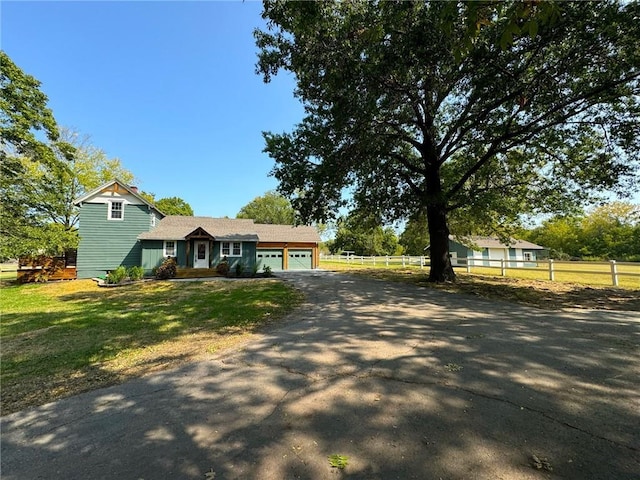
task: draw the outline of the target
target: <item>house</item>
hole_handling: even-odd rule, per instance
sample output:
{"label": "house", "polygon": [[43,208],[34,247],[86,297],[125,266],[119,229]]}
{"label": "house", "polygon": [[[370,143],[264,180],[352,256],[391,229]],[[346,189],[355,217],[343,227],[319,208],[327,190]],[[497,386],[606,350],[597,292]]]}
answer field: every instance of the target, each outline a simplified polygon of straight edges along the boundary
{"label": "house", "polygon": [[77,278],[91,278],[105,275],[106,271],[114,269],[121,265],[128,267],[141,265],[142,257],[142,246],[138,239],[139,235],[156,227],[158,223],[165,215],[140,195],[135,187],[129,186],[118,180],[113,180],[89,192],[75,200],[74,204],[80,207],[78,232],[80,239],[76,260]]}
{"label": "house", "polygon": [[246,269],[269,267],[273,270],[310,269],[317,268],[319,259],[318,246],[321,240],[315,227],[302,226],[255,224],[253,220],[203,217],[166,216],[158,223],[157,227],[138,236],[142,246],[142,266],[148,274],[167,257],[175,257],[180,268],[213,268],[225,258],[233,270],[239,262]]}
{"label": "house", "polygon": [[512,239],[508,244],[502,243],[500,239],[494,237],[478,236],[470,236],[457,239],[451,235],[449,238],[449,247],[452,264],[456,266],[458,258],[470,258],[470,265],[483,266],[500,266],[499,260],[508,260],[507,266],[512,267],[534,266],[537,259],[541,258],[546,248],[523,240]]}
{"label": "house", "polygon": [[253,220],[186,216],[166,216],[137,193],[136,189],[114,180],[76,200],[76,204],[80,205],[79,224],[80,244],[78,250],[78,278],[90,278],[102,275],[120,265],[128,266],[141,265],[148,275],[168,257],[175,258],[179,268],[213,268],[225,259],[233,270],[240,263],[246,272],[268,266],[273,270],[308,269],[318,268],[320,238],[315,227],[301,226],[255,224]]}

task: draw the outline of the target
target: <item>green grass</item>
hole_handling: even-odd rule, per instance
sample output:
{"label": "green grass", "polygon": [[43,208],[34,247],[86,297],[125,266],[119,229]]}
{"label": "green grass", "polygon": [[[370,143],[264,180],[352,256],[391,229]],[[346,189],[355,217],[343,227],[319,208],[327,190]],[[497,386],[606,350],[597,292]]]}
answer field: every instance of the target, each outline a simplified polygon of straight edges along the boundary
{"label": "green grass", "polygon": [[[3,399],[3,413],[96,387],[116,382],[152,369],[199,357],[234,343],[248,334],[291,311],[301,300],[300,294],[281,282],[273,280],[253,280],[198,282],[147,282],[119,288],[97,288],[94,282],[79,280],[39,285],[5,286],[0,291],[2,303],[2,320],[0,327]],[[39,393],[50,389],[51,394]]]}
{"label": "green grass", "polygon": [[12,281],[16,280],[17,276],[17,264],[0,264],[0,282],[5,282]]}
{"label": "green grass", "polygon": [[345,268],[344,264],[337,266],[336,271],[369,277],[387,281],[411,283],[422,287],[442,290],[451,293],[459,293],[535,306],[546,309],[583,308],[613,310],[640,311],[640,288],[623,288],[608,286],[593,286],[584,284],[532,279],[514,278],[474,273],[459,272],[455,282],[437,283],[428,282],[428,268],[422,269],[413,267],[401,268],[359,268],[355,266],[349,266]]}
{"label": "green grass", "polygon": [[[556,262],[554,282],[570,283],[593,286],[612,286],[611,269],[610,264],[604,264],[585,262]],[[369,258],[365,260],[363,265],[359,259],[353,259],[349,264],[345,261],[329,261],[322,259],[320,263],[320,268],[336,270],[388,269],[393,270],[407,268],[421,270],[420,265],[414,265],[403,267],[401,262],[397,260],[385,267],[385,262],[378,260],[375,267]],[[624,274],[640,274],[640,263],[634,264],[623,264],[617,266],[619,277],[619,288],[640,289],[640,276],[632,276]],[[506,277],[513,278],[549,281],[548,264],[541,264],[537,269],[506,269]],[[501,277],[501,269],[477,266],[472,266],[471,275],[480,275]],[[456,268],[456,273],[460,276],[468,275],[465,266]],[[426,265],[422,271],[428,272],[430,266]],[[561,270],[571,270],[569,273]]]}

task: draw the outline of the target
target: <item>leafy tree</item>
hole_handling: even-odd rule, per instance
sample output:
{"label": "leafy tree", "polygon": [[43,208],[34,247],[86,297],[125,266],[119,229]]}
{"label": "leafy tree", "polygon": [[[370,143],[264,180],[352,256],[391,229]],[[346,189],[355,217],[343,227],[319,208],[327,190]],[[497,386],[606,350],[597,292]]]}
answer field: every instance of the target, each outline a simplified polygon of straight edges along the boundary
{"label": "leafy tree", "polygon": [[352,214],[338,222],[335,239],[330,243],[329,247],[333,253],[339,253],[343,251],[350,251],[357,255],[370,256],[391,255],[400,253],[398,239],[394,231],[391,227],[383,227],[370,221],[364,220],[358,214]]}
{"label": "leafy tree", "polygon": [[574,257],[597,259],[640,260],[640,206],[625,202],[613,202],[594,208],[590,213],[572,217],[556,216],[546,221],[540,226],[524,233],[525,238],[548,248],[555,258]]}
{"label": "leafy tree", "polygon": [[168,198],[163,198],[155,202],[156,207],[160,210],[167,215],[193,216],[194,214],[193,210],[189,204],[184,200],[178,197],[166,197]]}
{"label": "leafy tree", "polygon": [[62,140],[53,113],[47,106],[48,99],[40,89],[40,82],[33,77],[24,73],[9,57],[4,51],[0,51],[0,137],[0,257],[9,258],[37,251],[48,253],[57,253],[74,242],[74,235],[54,225],[49,225],[45,215],[36,209],[38,205],[36,185],[30,176],[30,172],[48,169],[66,173],[75,154],[74,148]]}
{"label": "leafy tree", "polygon": [[425,248],[430,245],[428,227],[425,215],[416,215],[409,219],[402,234],[400,235],[399,242],[402,246],[408,255],[426,255]]}
{"label": "leafy tree", "polygon": [[640,246],[637,235],[640,224],[640,206],[622,202],[614,202],[597,207],[580,222],[580,237],[581,247],[579,251],[582,257],[589,257],[624,260],[634,256],[640,256]]}
{"label": "leafy tree", "polygon": [[[79,209],[72,203],[75,199],[105,183],[116,178],[128,184],[134,183],[135,178],[133,173],[123,167],[120,160],[116,158],[109,159],[104,151],[92,145],[88,136],[82,136],[70,129],[60,128],[60,138],[67,144],[72,145],[75,151],[74,158],[66,164],[65,168],[59,168],[57,164],[49,165],[25,163],[25,176],[22,181],[30,185],[27,195],[29,204],[34,211],[40,213],[46,221],[62,225],[65,229],[70,230],[77,226]],[[61,160],[63,153],[54,146],[53,150],[57,158]]]}
{"label": "leafy tree", "polygon": [[529,231],[525,231],[521,236],[525,239],[549,249],[552,257],[560,259],[572,256],[578,256],[581,243],[580,236],[580,217],[572,216],[557,216],[545,221],[541,226]]}
{"label": "leafy tree", "polygon": [[[0,136],[2,144],[0,151],[0,159],[3,164],[2,175],[13,176],[18,174],[20,170],[14,170],[4,163],[8,156],[22,157],[49,165],[58,164],[59,162],[54,152],[54,147],[63,153],[63,157],[68,160],[72,159],[74,151],[70,145],[60,141],[58,127],[52,112],[47,106],[48,98],[40,89],[41,83],[32,76],[24,73],[10,58],[4,51],[0,50],[0,124]],[[49,142],[41,140],[35,134],[39,131],[43,131]]]}
{"label": "leafy tree", "polygon": [[[266,152],[277,162],[272,172],[279,182],[279,191],[291,199],[302,220],[325,220],[348,201],[389,221],[426,211],[431,247],[431,282],[455,279],[448,253],[449,217],[454,210],[472,218],[488,218],[488,226],[510,225],[523,213],[560,212],[589,201],[605,190],[627,191],[637,181],[640,144],[640,92],[638,86],[640,62],[640,2],[559,2],[552,18],[544,2],[482,2],[487,8],[470,7],[464,2],[297,2],[265,1],[263,14],[269,30],[254,33],[260,50],[257,68],[267,82],[281,69],[294,73],[297,81],[296,95],[304,104],[306,115],[290,134],[265,133]],[[534,13],[524,14],[528,4]],[[471,19],[478,28],[468,28]]]}
{"label": "leafy tree", "polygon": [[295,225],[295,212],[289,200],[280,194],[274,191],[270,191],[261,196],[257,197],[242,208],[235,218],[253,219],[257,224],[272,224]]}

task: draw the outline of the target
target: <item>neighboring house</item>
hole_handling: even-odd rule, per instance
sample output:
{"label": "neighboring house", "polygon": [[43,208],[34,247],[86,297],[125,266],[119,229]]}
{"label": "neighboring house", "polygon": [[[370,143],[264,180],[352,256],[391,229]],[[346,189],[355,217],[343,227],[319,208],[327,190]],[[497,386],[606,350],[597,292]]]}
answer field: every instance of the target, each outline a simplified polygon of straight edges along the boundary
{"label": "neighboring house", "polygon": [[[168,257],[175,257],[179,268],[214,268],[225,258],[233,270],[239,262],[245,271],[260,270],[267,265],[273,270],[318,268],[320,238],[315,227],[301,226],[255,224],[253,220],[186,216],[165,216],[129,187],[115,180],[76,200],[77,204],[81,205],[79,220],[80,246],[78,250],[78,278],[89,278],[101,275],[119,265],[142,265],[147,276]],[[139,213],[146,210],[146,222]],[[112,207],[114,202],[120,202],[122,206]],[[123,215],[118,221],[113,218],[114,212],[116,217]]]}
{"label": "neighboring house", "polygon": [[540,258],[545,248],[527,241],[513,239],[507,244],[502,243],[498,238],[479,236],[470,236],[458,239],[451,236],[449,238],[449,247],[452,263],[455,266],[458,258],[468,258],[472,259],[470,264],[480,266],[480,265],[497,267],[501,264],[497,260],[508,260],[507,266],[512,267],[535,266],[536,259]]}

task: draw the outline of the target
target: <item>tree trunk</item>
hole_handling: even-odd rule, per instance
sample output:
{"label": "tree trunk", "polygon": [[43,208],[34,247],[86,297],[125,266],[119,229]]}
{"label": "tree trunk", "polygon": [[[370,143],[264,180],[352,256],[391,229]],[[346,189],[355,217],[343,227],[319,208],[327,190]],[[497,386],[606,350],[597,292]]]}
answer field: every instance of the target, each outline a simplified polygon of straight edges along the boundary
{"label": "tree trunk", "polygon": [[449,251],[449,231],[447,223],[445,206],[441,204],[427,205],[427,213],[428,227],[430,239],[430,272],[428,282],[451,282],[455,281],[455,273],[452,266]]}

